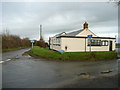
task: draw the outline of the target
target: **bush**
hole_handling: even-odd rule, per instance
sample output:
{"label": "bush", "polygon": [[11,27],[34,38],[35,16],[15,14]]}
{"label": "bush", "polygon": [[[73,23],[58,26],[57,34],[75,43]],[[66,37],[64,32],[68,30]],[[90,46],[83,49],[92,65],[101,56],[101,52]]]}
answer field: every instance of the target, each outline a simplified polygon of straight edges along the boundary
{"label": "bush", "polygon": [[12,35],[7,32],[8,33],[4,33],[0,36],[2,36],[2,49],[8,49],[22,47],[27,47],[31,45],[29,38],[25,38],[21,39],[20,37],[16,35]]}
{"label": "bush", "polygon": [[38,46],[45,48],[48,47],[48,43],[47,43],[43,40],[39,40],[41,41],[36,41],[35,45]]}

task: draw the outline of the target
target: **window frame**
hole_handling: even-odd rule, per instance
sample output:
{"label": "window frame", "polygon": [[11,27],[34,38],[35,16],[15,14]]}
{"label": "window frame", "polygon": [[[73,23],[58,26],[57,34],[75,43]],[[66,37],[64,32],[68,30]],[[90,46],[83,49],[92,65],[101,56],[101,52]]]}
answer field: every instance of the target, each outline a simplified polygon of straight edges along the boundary
{"label": "window frame", "polygon": [[[87,46],[101,46],[101,40],[97,39],[88,39],[88,41]],[[91,44],[92,45],[90,45],[90,41],[92,41]]]}
{"label": "window frame", "polygon": [[[108,40],[102,40],[102,46],[108,46]],[[104,41],[104,45],[103,43]]]}

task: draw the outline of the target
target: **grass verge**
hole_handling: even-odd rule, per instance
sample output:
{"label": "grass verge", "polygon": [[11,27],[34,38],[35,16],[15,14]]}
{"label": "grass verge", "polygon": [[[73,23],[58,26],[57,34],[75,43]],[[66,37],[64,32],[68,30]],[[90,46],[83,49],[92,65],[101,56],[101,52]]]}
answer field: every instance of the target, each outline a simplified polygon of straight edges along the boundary
{"label": "grass verge", "polygon": [[23,49],[28,47],[17,47],[19,48],[14,48],[6,49],[2,49],[2,52],[6,52],[18,50]]}
{"label": "grass verge", "polygon": [[84,60],[85,61],[86,60],[91,61],[106,60],[116,59],[117,57],[117,53],[115,51],[111,51],[99,52],[66,52],[63,54],[59,54],[58,52],[50,50],[47,48],[43,48],[36,46],[35,46],[29,51],[28,52],[29,54],[35,56],[42,57],[40,58],[45,58],[49,60],[57,60],[68,61],[72,60],[73,61],[80,60]]}
{"label": "grass verge", "polygon": [[116,48],[120,48],[120,46],[116,46]]}

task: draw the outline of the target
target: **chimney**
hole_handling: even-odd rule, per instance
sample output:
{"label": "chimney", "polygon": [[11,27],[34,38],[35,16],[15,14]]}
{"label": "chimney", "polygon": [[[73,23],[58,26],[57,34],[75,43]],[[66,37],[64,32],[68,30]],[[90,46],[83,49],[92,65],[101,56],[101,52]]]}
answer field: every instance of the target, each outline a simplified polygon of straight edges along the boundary
{"label": "chimney", "polygon": [[84,29],[88,29],[88,23],[86,21],[83,26]]}

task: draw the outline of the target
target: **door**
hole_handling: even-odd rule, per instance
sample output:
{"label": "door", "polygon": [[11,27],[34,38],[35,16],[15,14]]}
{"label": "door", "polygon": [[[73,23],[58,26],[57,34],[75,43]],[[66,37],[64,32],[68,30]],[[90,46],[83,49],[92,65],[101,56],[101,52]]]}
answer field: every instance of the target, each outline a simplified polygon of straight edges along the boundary
{"label": "door", "polygon": [[112,51],[112,41],[110,41],[109,47],[109,51]]}

